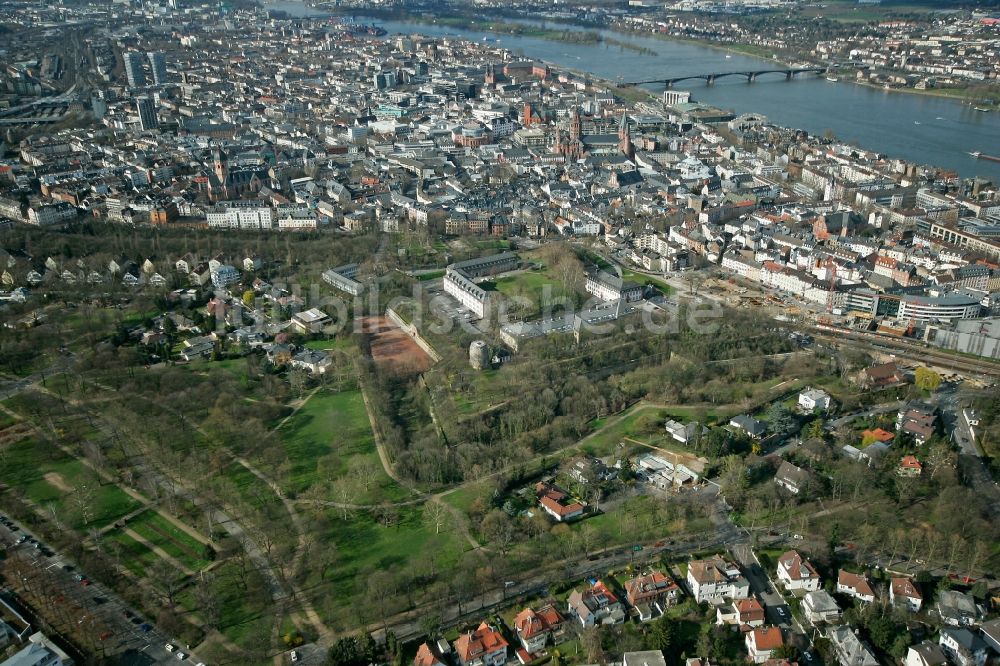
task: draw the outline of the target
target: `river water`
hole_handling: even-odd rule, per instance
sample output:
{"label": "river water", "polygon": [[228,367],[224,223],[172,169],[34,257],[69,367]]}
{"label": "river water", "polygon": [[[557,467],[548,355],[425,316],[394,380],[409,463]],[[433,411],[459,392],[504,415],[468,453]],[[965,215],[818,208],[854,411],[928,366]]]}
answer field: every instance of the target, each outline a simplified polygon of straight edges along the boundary
{"label": "river water", "polygon": [[[722,78],[710,87],[698,80],[680,83],[675,88],[690,90],[695,100],[740,113],[762,113],[779,125],[804,129],[817,135],[830,130],[840,139],[886,155],[958,171],[963,177],[982,176],[1000,183],[1000,164],[972,158],[968,153],[974,151],[1000,156],[1000,112],[980,112],[955,100],[924,95],[899,93],[803,74],[790,82],[776,75],[765,76],[751,84],[739,77]],[[685,42],[602,31],[606,35],[652,51],[642,53],[607,44],[580,44],[446,27],[430,23],[405,22],[358,18],[362,22],[378,24],[392,35],[417,33],[432,37],[460,37],[476,41],[489,40],[524,56],[611,80],[643,80],[705,73],[780,68],[776,63]],[[265,5],[297,16],[322,15],[294,0],[286,0]],[[581,28],[549,22],[549,27],[572,30]]]}

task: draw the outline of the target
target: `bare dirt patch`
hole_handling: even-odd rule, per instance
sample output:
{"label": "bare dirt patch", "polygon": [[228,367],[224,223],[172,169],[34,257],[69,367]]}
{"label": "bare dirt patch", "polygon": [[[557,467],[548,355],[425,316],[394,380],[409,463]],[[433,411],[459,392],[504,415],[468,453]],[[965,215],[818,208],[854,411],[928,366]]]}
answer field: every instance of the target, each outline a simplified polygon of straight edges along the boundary
{"label": "bare dirt patch", "polygon": [[362,322],[363,330],[370,340],[371,355],[376,363],[387,365],[400,372],[422,372],[428,369],[433,365],[433,361],[409,335],[386,317],[368,317]]}
{"label": "bare dirt patch", "polygon": [[66,493],[70,493],[74,491],[74,489],[66,483],[62,476],[58,473],[50,472],[43,475],[44,480],[51,485],[62,492]]}

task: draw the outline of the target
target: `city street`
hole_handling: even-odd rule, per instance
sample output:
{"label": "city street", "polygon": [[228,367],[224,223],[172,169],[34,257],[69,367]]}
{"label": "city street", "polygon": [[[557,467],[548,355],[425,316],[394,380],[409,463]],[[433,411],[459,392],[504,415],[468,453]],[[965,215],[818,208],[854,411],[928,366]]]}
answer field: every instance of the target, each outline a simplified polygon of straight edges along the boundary
{"label": "city street", "polygon": [[[160,633],[153,624],[132,608],[114,592],[97,582],[91,580],[73,563],[58,552],[48,557],[28,539],[39,540],[15,522],[16,530],[0,523],[0,544],[7,549],[8,557],[7,567],[13,567],[15,562],[19,563],[20,582],[11,581],[11,587],[24,599],[41,598],[51,602],[48,609],[31,609],[43,615],[50,624],[70,626],[75,621],[90,638],[100,646],[100,653],[107,655],[118,655],[131,664],[159,664],[178,663],[177,652],[169,653],[164,646],[170,642],[188,654],[185,663],[200,664],[200,660],[170,638]],[[20,544],[15,543],[22,537],[26,539]]]}

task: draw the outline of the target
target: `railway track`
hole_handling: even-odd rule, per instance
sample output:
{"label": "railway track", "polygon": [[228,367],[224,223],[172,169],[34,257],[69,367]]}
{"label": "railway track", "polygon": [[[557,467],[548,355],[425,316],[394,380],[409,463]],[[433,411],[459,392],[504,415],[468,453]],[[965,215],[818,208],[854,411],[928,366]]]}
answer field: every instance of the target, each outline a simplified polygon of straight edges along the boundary
{"label": "railway track", "polygon": [[856,347],[882,353],[891,353],[901,358],[924,364],[930,364],[953,371],[983,375],[1000,379],[1000,363],[986,358],[974,359],[935,350],[922,344],[877,335],[873,333],[858,331],[831,326],[820,325],[813,328],[816,338],[835,344],[841,344],[848,340]]}

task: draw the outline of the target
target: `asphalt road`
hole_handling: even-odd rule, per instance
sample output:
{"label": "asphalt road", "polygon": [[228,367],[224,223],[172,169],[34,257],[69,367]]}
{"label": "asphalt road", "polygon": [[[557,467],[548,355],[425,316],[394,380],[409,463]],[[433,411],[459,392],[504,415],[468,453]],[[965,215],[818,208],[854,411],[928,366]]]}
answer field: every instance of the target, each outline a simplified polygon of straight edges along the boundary
{"label": "asphalt road", "polygon": [[960,447],[959,470],[964,483],[985,497],[990,510],[994,516],[1000,518],[1000,486],[993,478],[965,419],[962,414],[962,406],[957,385],[947,384],[933,396],[933,401],[940,409],[946,432],[950,433],[951,439]]}

